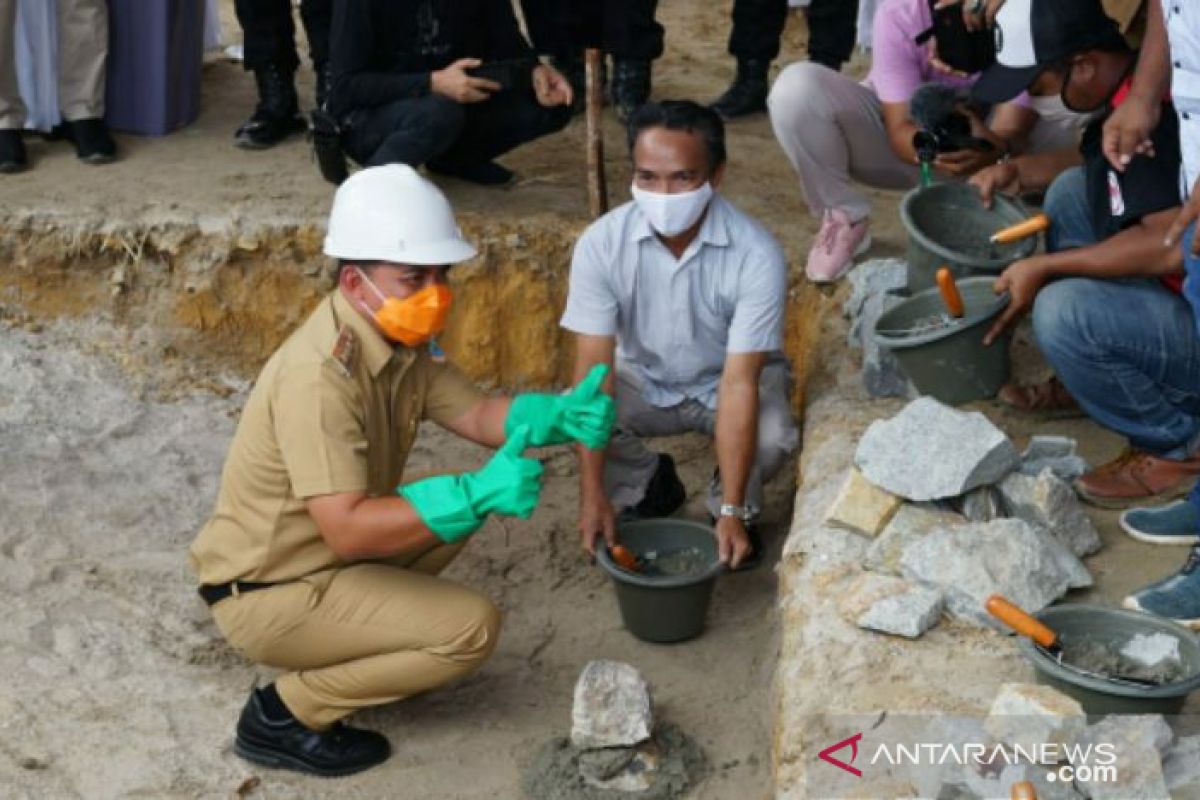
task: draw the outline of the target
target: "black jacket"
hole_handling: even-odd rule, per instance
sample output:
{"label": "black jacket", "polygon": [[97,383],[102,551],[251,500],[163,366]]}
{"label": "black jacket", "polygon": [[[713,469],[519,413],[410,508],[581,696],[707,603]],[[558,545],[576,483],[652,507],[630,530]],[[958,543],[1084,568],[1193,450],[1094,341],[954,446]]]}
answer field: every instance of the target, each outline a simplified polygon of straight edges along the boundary
{"label": "black jacket", "polygon": [[379,106],[400,99],[427,95],[430,90],[430,72],[444,68],[460,58],[476,58],[486,61],[535,57],[520,31],[510,0],[339,0],[334,4],[330,51],[333,85],[331,95],[332,112],[340,116],[354,108]]}

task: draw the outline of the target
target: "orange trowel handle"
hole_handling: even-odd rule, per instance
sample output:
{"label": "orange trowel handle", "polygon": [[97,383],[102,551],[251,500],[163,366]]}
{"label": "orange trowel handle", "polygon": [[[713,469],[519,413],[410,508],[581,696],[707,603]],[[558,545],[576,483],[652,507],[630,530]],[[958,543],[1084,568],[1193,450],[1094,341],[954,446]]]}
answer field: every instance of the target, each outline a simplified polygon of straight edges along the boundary
{"label": "orange trowel handle", "polygon": [[951,316],[955,318],[960,318],[964,316],[965,308],[963,300],[955,282],[952,272],[948,267],[942,266],[936,273],[936,280],[944,303]]}
{"label": "orange trowel handle", "polygon": [[1049,627],[1000,595],[993,595],[986,601],[985,608],[990,614],[1007,625],[1019,634],[1029,638],[1039,645],[1047,649],[1054,649],[1058,644],[1058,635]]}
{"label": "orange trowel handle", "polygon": [[610,548],[610,553],[613,561],[623,568],[630,571],[638,571],[638,558],[627,548],[618,544]]}
{"label": "orange trowel handle", "polygon": [[990,237],[990,242],[994,244],[1009,244],[1039,233],[1049,228],[1051,223],[1050,219],[1045,213],[1040,213],[1028,219],[997,232]]}
{"label": "orange trowel handle", "polygon": [[1037,800],[1036,788],[1032,782],[1028,781],[1022,781],[1013,785],[1010,796],[1012,800]]}

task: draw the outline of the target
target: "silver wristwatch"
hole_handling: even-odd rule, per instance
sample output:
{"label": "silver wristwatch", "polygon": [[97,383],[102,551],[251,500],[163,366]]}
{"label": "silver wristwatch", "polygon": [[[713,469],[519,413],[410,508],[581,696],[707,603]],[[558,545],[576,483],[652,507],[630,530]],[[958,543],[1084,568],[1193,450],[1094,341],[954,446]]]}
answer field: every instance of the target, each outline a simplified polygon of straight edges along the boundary
{"label": "silver wristwatch", "polygon": [[719,513],[719,517],[734,517],[744,522],[749,521],[753,516],[749,507],[726,503],[720,506]]}

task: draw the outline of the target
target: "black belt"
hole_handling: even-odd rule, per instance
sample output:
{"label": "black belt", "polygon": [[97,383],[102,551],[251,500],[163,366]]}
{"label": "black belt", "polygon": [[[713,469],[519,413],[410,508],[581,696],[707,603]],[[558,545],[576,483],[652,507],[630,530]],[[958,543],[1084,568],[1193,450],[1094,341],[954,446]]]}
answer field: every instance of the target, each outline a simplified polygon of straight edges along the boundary
{"label": "black belt", "polygon": [[198,592],[209,607],[230,596],[257,591],[279,585],[275,583],[266,583],[234,581],[215,585],[202,585],[198,587]]}

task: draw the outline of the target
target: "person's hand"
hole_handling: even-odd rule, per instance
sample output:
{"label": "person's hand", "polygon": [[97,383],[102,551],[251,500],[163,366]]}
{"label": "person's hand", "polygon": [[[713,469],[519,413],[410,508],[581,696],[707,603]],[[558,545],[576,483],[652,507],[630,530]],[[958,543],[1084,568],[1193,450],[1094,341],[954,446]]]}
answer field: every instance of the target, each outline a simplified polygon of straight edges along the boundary
{"label": "person's hand", "polygon": [[968,30],[975,31],[990,27],[994,24],[995,16],[1005,0],[965,0],[940,0],[934,5],[935,10],[962,4],[964,22]]}
{"label": "person's hand", "polygon": [[615,405],[612,398],[601,389],[610,367],[606,364],[596,364],[572,391],[564,395],[529,393],[514,396],[505,421],[506,435],[511,435],[516,428],[523,426],[530,428],[530,445],[537,446],[564,444],[576,441],[591,449],[601,449],[608,443],[616,416]]}
{"label": "person's hand", "polygon": [[[1187,201],[1181,209],[1165,235],[1164,244],[1168,248],[1177,246],[1188,227],[1192,225],[1200,216],[1200,178],[1198,178]],[[1192,256],[1200,258],[1200,236],[1193,236],[1189,249]]]}
{"label": "person's hand", "polygon": [[1116,108],[1103,125],[1102,142],[1103,153],[1114,169],[1122,172],[1136,155],[1145,155],[1152,158],[1155,154],[1151,134],[1157,126],[1161,116],[1161,104],[1152,99],[1130,94],[1122,104]]}
{"label": "person's hand", "polygon": [[989,345],[1033,306],[1036,296],[1049,277],[1040,257],[1035,256],[1014,262],[995,280],[994,291],[997,295],[1008,292],[1010,301],[984,338],[984,346]]}
{"label": "person's hand", "polygon": [[573,103],[573,90],[570,83],[564,75],[554,68],[544,64],[540,64],[532,71],[532,82],[534,91],[539,104],[544,107],[569,106]]}
{"label": "person's hand", "polygon": [[988,150],[965,149],[951,152],[938,154],[933,163],[934,169],[953,177],[963,177],[972,175],[984,168],[996,163],[999,156],[998,151]]}
{"label": "person's hand", "polygon": [[480,66],[483,62],[474,58],[462,58],[444,68],[431,73],[431,91],[460,103],[475,103],[485,101],[502,88],[499,83],[489,80],[470,76],[466,70]]}
{"label": "person's hand", "polygon": [[969,78],[968,73],[954,68],[940,59],[937,48],[937,44],[936,37],[931,37],[926,44],[927,53],[930,65],[933,70],[939,73],[949,76],[959,78]]}
{"label": "person's hand", "polygon": [[978,189],[983,203],[986,208],[991,208],[996,192],[1014,194],[1020,190],[1019,175],[1017,167],[1010,161],[1003,161],[989,167],[985,167],[976,173],[967,182]]}
{"label": "person's hand", "polygon": [[601,492],[593,494],[585,493],[581,500],[579,527],[581,536],[581,545],[594,558],[597,538],[602,538],[606,546],[611,547],[617,543],[616,534],[615,513],[610,501]]}
{"label": "person's hand", "polygon": [[537,460],[523,457],[522,453],[529,445],[530,432],[528,426],[521,426],[479,471],[462,475],[464,488],[472,508],[478,516],[495,513],[528,519],[536,508],[542,487],[543,466]]}
{"label": "person's hand", "polygon": [[733,516],[719,516],[717,521],[715,530],[718,542],[718,554],[720,562],[728,565],[731,569],[737,567],[750,553],[750,541],[743,521]]}

